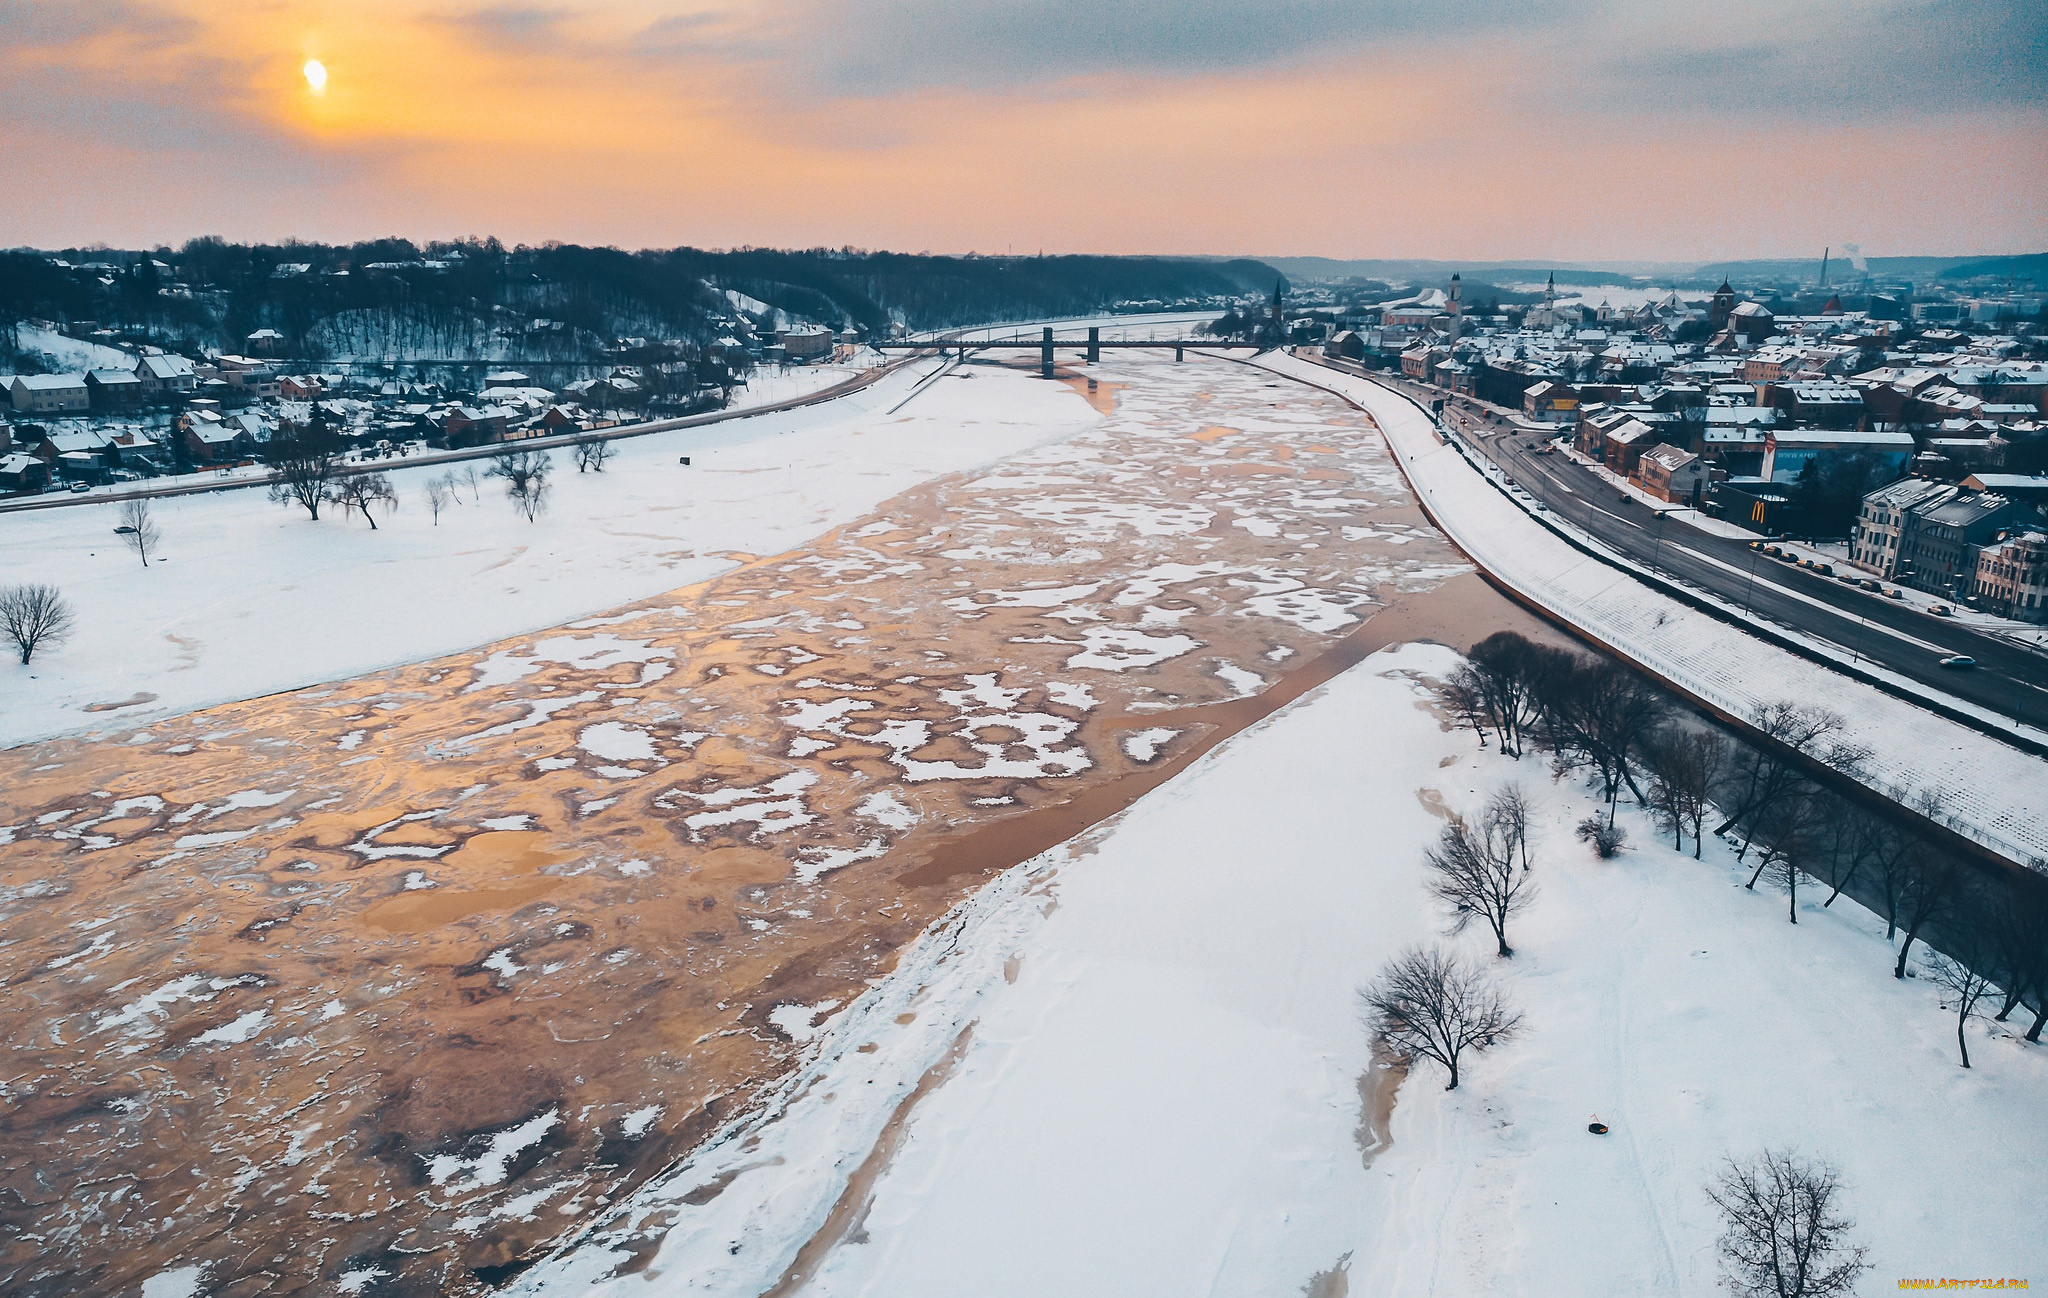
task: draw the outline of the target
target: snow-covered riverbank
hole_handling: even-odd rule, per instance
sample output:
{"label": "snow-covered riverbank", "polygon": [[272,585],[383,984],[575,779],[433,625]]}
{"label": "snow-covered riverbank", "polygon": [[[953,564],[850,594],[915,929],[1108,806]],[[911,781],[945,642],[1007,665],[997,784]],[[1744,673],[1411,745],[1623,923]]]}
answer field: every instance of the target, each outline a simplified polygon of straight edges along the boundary
{"label": "snow-covered riverbank", "polygon": [[[1919,1275],[2042,1275],[2048,1255],[2030,1216],[2048,1186],[2038,1164],[2048,1053],[1978,1025],[1970,1072],[1953,1058],[1953,1025],[1927,982],[1891,980],[1881,924],[1845,900],[1786,924],[1782,899],[1749,892],[1718,844],[1697,864],[1630,820],[1635,850],[1601,864],[1570,836],[1588,796],[1442,728],[1418,679],[1450,669],[1448,651],[1417,645],[1380,654],[1214,753],[1103,830],[1016,869],[959,908],[870,993],[822,1025],[817,1063],[789,1084],[773,1113],[704,1150],[577,1248],[527,1274],[522,1294],[586,1293],[648,1233],[661,1239],[647,1267],[605,1288],[623,1295],[756,1294],[804,1276],[811,1294],[1007,1295],[1715,1293],[1714,1218],[1701,1190],[1721,1156],[1785,1142],[1840,1162],[1876,1284]],[[1539,898],[1500,973],[1528,1014],[1524,1038],[1481,1059],[1455,1094],[1425,1065],[1400,1088],[1389,1146],[1368,1157],[1361,1083],[1372,1063],[1352,995],[1391,953],[1441,931],[1422,890],[1421,856],[1446,808],[1468,809],[1509,778],[1534,797]],[[1604,1140],[1586,1133],[1593,1114],[1614,1128]]]}
{"label": "snow-covered riverbank", "polygon": [[[114,533],[119,506],[111,504],[0,516],[0,583],[47,582],[60,587],[77,611],[77,632],[28,666],[0,659],[0,746],[92,727],[121,728],[217,702],[275,692],[447,653],[709,578],[733,565],[729,555],[779,553],[864,513],[913,484],[981,465],[1090,426],[1097,416],[1068,387],[983,368],[974,387],[943,379],[891,414],[940,363],[926,360],[840,401],[623,441],[603,474],[579,474],[568,451],[556,451],[549,509],[533,524],[516,515],[494,481],[464,487],[436,523],[426,503],[424,485],[445,467],[392,468],[401,509],[370,527],[329,505],[316,523],[252,490],[164,499],[153,505],[164,543],[147,570]],[[988,399],[982,385],[1000,385],[1001,399]]]}
{"label": "snow-covered riverbank", "polygon": [[1929,798],[1947,825],[2019,863],[2048,859],[2048,762],[1746,632],[1740,625],[1692,608],[1634,578],[1627,560],[1611,562],[1577,549],[1521,509],[1435,433],[1428,417],[1413,403],[1374,382],[1276,353],[1256,362],[1271,370],[1344,396],[1372,414],[1425,505],[1454,542],[1492,576],[1590,637],[1731,717],[1748,717],[1764,706],[1786,700],[1830,708],[1848,720],[1847,739],[1870,752],[1858,778],[1908,806]]}

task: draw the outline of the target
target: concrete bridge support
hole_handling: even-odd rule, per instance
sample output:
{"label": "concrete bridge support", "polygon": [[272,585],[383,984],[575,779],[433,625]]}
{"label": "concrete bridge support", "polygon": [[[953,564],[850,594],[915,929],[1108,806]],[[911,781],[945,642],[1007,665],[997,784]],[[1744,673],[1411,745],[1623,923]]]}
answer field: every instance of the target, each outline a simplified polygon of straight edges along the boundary
{"label": "concrete bridge support", "polygon": [[1089,327],[1088,332],[1088,344],[1086,356],[1087,362],[1091,364],[1100,363],[1100,327]]}
{"label": "concrete bridge support", "polygon": [[1183,344],[1176,342],[1174,346],[1176,363],[1184,361],[1184,351]]}
{"label": "concrete bridge support", "polygon": [[1053,329],[1046,326],[1043,330],[1041,355],[1042,365],[1042,377],[1049,379],[1054,378],[1054,358]]}

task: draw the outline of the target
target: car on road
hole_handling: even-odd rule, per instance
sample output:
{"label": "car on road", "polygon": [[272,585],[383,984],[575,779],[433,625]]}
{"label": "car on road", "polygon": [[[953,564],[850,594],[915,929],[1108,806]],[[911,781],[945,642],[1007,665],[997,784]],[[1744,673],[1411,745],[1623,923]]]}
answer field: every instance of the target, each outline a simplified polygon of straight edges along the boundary
{"label": "car on road", "polygon": [[1955,654],[1946,656],[1938,660],[1941,667],[1951,669],[1970,669],[1976,667],[1976,660],[1968,655]]}
{"label": "car on road", "polygon": [[1945,618],[1953,616],[1953,610],[1946,604],[1938,603],[1931,606],[1929,611],[1932,615]]}
{"label": "car on road", "polygon": [[1904,597],[1902,591],[1895,587],[1885,587],[1882,592],[1886,598],[1894,600],[1903,600]]}

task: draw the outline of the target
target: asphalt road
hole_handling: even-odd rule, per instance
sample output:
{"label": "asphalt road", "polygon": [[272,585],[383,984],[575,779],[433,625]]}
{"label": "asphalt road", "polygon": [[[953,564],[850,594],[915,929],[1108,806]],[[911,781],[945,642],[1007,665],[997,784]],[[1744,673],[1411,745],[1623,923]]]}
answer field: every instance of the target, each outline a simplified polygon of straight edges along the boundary
{"label": "asphalt road", "polygon": [[[1516,429],[1499,410],[1465,398],[1451,398],[1445,420],[1552,512],[1636,561],[1749,610],[1761,618],[1821,638],[1865,662],[1880,665],[1931,689],[2039,727],[2048,728],[2048,654],[1760,554],[1742,540],[1716,535],[1643,503],[1562,454],[1537,455],[1545,436]],[[1395,378],[1392,385],[1425,403],[1445,393]],[[1975,669],[1942,668],[1937,660],[1958,653],[1977,659]],[[1839,564],[1837,572],[1869,575]]]}

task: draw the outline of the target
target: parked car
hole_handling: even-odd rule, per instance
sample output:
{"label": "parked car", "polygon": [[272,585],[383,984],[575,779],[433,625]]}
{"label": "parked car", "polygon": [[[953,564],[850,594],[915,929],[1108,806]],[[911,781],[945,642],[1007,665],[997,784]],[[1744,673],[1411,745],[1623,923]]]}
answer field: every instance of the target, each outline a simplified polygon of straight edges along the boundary
{"label": "parked car", "polygon": [[1894,600],[1903,600],[1903,594],[1897,587],[1885,587],[1882,592],[1886,598]]}
{"label": "parked car", "polygon": [[1939,665],[1944,668],[1953,669],[1970,669],[1976,667],[1976,660],[1968,655],[1956,654],[1946,656],[1939,659]]}
{"label": "parked car", "polygon": [[1954,611],[1946,604],[1938,603],[1931,606],[1929,612],[1934,615],[1940,617],[1951,617]]}

